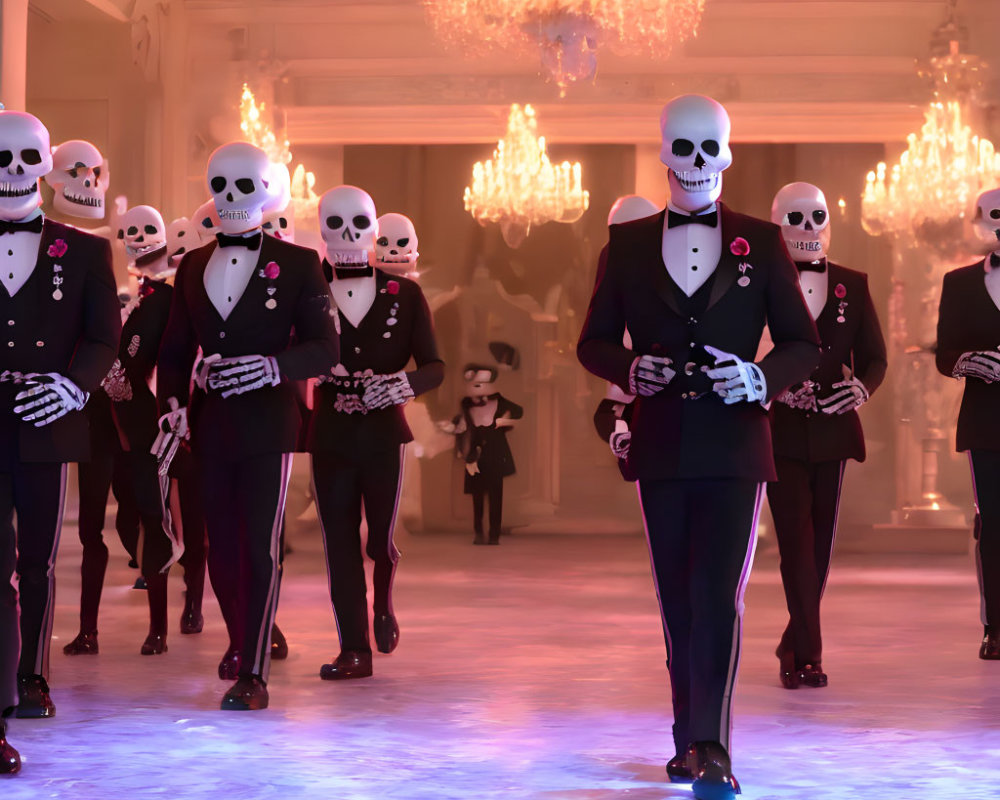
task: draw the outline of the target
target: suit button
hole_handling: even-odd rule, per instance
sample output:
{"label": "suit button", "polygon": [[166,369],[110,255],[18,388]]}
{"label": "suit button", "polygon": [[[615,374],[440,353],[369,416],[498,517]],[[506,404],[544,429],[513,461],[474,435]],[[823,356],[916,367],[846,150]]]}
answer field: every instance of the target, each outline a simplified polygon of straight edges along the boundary
{"label": "suit button", "polygon": [[224,339],[226,335],[224,331],[220,331],[219,333],[219,337],[220,339]]}
{"label": "suit button", "polygon": [[40,340],[36,341],[36,346],[39,347],[44,347],[45,343],[43,342],[45,341]]}
{"label": "suit button", "polygon": [[697,343],[693,341],[691,342],[689,342],[689,347],[693,348],[697,346]]}
{"label": "suit button", "polygon": [[7,324],[9,325],[7,326],[13,326],[15,325],[15,321],[13,320],[8,320]]}
{"label": "suit button", "polygon": [[7,345],[9,346],[7,347],[14,347],[14,342],[12,341],[8,341]]}

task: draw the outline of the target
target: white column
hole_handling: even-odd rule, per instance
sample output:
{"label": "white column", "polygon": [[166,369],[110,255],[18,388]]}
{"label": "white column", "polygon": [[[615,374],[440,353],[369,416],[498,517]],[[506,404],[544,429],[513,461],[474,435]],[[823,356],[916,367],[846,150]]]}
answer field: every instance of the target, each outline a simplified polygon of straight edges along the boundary
{"label": "white column", "polygon": [[28,0],[0,0],[0,100],[7,109],[25,110],[26,96],[27,36]]}

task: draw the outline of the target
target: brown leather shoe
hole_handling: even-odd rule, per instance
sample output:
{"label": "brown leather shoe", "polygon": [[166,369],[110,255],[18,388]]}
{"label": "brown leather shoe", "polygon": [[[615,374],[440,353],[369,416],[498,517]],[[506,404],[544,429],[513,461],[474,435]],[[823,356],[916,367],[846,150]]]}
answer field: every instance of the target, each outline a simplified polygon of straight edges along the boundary
{"label": "brown leather shoe", "polygon": [[17,683],[19,700],[16,712],[16,718],[49,718],[55,716],[56,709],[49,694],[49,688],[45,679],[40,675],[17,675]]}
{"label": "brown leather shoe", "polygon": [[234,680],[238,678],[241,664],[241,656],[240,651],[230,644],[218,666],[218,675],[221,680]]}
{"label": "brown leather shoe", "polygon": [[192,607],[185,606],[180,623],[180,633],[185,635],[200,633],[203,629],[204,619],[201,611]]}
{"label": "brown leather shoe", "polygon": [[85,633],[81,631],[72,641],[63,647],[64,654],[69,655],[89,655],[98,654],[99,650],[97,636],[97,630],[91,632]]}
{"label": "brown leather shoe", "polygon": [[248,674],[240,676],[234,685],[226,692],[221,703],[221,710],[234,710],[238,711],[253,710],[259,710],[267,708],[269,703],[269,695],[265,684],[259,676]]}
{"label": "brown leather shoe", "polygon": [[984,627],[984,635],[979,654],[979,659],[990,660],[1000,660],[1000,625],[994,626],[989,625]]}
{"label": "brown leather shoe", "polygon": [[18,773],[21,767],[21,763],[20,756],[17,750],[7,742],[5,735],[5,723],[3,719],[0,719],[0,775],[12,775]]}
{"label": "brown leather shoe", "polygon": [[368,677],[372,676],[372,656],[371,652],[353,651],[342,651],[332,663],[321,665],[320,676],[323,680],[344,680]]}
{"label": "brown leather shoe", "polygon": [[165,653],[168,649],[166,642],[166,635],[150,632],[147,636],[141,647],[140,653],[143,655],[153,655]]}

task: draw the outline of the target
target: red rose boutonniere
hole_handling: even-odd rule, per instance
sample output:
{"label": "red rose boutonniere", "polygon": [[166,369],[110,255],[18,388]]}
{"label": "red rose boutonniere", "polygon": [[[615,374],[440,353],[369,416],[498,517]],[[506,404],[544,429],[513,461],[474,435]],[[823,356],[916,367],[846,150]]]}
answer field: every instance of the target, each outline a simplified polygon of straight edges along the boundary
{"label": "red rose boutonniere", "polygon": [[[737,257],[746,257],[750,252],[750,246],[746,239],[742,237],[736,237],[730,244],[730,252]],[[745,261],[741,261],[738,266],[741,276],[737,281],[738,285],[745,288],[750,285],[750,278],[747,272],[753,269],[752,265]]]}
{"label": "red rose boutonniere", "polygon": [[842,283],[838,283],[834,290],[835,296],[839,299],[843,299],[846,295],[846,287]]}
{"label": "red rose boutonniere", "polygon": [[277,262],[271,261],[259,272],[260,277],[265,278],[270,282],[267,288],[268,299],[265,302],[265,308],[272,310],[277,307],[277,302],[275,295],[277,290],[273,283],[280,275],[280,267]]}
{"label": "red rose boutonniere", "polygon": [[51,244],[47,250],[47,254],[51,257],[56,258],[60,258],[65,255],[68,250],[68,245],[63,239],[58,238]]}
{"label": "red rose boutonniere", "polygon": [[395,280],[391,280],[387,282],[386,286],[388,294],[392,295],[396,295],[399,293],[400,287],[399,283]]}
{"label": "red rose boutonniere", "polygon": [[271,280],[277,279],[280,275],[280,267],[276,262],[272,261],[266,265],[264,271],[265,277]]}
{"label": "red rose boutonniere", "polygon": [[846,287],[842,283],[838,283],[835,288],[834,291],[835,296],[839,299],[838,308],[838,315],[836,319],[837,323],[844,323],[846,320],[845,311],[848,304],[844,299],[847,293]]}

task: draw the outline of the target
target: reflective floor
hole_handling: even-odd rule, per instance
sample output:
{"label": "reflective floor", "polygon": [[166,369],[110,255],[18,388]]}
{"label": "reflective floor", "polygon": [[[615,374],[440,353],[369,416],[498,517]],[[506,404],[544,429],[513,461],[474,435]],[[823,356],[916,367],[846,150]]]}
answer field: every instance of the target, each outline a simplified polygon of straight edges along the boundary
{"label": "reflective floor", "polygon": [[[466,537],[415,534],[400,541],[404,556],[395,586],[402,641],[393,656],[376,656],[374,678],[339,684],[319,681],[318,668],[338,651],[317,533],[309,524],[292,531],[278,618],[292,653],[272,669],[268,711],[240,713],[217,710],[225,686],[214,673],[226,643],[215,603],[207,606],[205,632],[191,637],[177,634],[182,580],[172,579],[170,652],[154,658],[138,655],[146,626],[145,597],[130,588],[136,574],[115,542],[100,624],[100,656],[67,658],[60,649],[76,632],[79,546],[74,526],[65,529],[58,567],[59,584],[51,683],[59,714],[52,720],[12,720],[9,735],[25,760],[20,776],[0,782],[1,798],[324,798],[571,798],[575,800],[682,798],[691,794],[665,782],[664,763],[671,756],[669,695],[661,636],[644,541],[637,534],[602,533],[567,523],[563,532],[518,531],[496,547],[473,547]],[[773,650],[785,618],[775,553],[762,545],[747,598],[746,633],[736,707],[734,762],[747,799],[995,798],[1000,790],[1000,663],[978,661],[978,596],[970,557],[853,556],[836,559],[825,603],[827,689],[781,690]]]}

